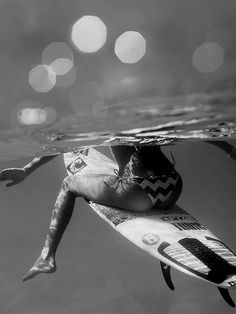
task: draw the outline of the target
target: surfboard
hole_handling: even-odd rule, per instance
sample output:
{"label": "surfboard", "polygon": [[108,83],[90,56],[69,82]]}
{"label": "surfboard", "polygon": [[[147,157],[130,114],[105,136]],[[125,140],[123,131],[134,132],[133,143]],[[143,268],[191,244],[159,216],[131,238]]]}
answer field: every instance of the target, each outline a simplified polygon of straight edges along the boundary
{"label": "surfboard", "polygon": [[[89,205],[99,216],[127,239],[143,250],[159,260],[164,278],[169,288],[174,291],[174,286],[170,274],[170,268],[172,267],[182,272],[208,282],[217,286],[221,294],[225,300],[230,306],[234,307],[235,305],[229,294],[228,289],[236,286],[236,255],[219,239],[209,230],[190,214],[179,206],[175,205],[167,209],[154,208],[147,212],[142,213],[138,212],[132,212],[103,205],[88,201]],[[64,153],[64,159],[65,165],[68,175],[78,175],[88,173],[97,173],[110,174],[114,175],[114,170],[118,168],[117,164],[112,160],[93,148],[79,150],[71,153]]]}

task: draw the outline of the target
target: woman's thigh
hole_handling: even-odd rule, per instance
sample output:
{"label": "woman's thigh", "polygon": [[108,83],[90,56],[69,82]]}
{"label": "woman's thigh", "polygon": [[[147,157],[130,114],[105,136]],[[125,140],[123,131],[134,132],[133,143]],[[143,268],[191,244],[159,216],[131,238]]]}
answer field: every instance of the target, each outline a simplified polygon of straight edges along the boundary
{"label": "woman's thigh", "polygon": [[94,202],[127,210],[134,211],[146,211],[152,208],[153,204],[147,194],[138,184],[124,180],[115,187],[111,187],[116,181],[116,177],[112,176],[96,174],[89,174],[69,176],[65,180],[66,185],[69,189],[73,193],[77,196],[80,196],[85,198]]}

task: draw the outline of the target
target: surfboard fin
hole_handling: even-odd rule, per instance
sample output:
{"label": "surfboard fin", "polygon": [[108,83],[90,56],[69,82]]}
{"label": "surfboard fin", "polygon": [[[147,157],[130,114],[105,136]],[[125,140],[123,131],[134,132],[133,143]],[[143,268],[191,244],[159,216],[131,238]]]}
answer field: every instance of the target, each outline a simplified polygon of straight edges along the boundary
{"label": "surfboard fin", "polygon": [[163,276],[168,287],[172,290],[174,290],[175,289],[173,283],[171,279],[170,270],[170,266],[162,262],[160,262],[161,266],[161,271],[162,269]]}
{"label": "surfboard fin", "polygon": [[230,295],[228,289],[223,288],[219,287],[218,288],[218,289],[221,295],[226,302],[227,303],[232,307],[235,307],[235,304]]}

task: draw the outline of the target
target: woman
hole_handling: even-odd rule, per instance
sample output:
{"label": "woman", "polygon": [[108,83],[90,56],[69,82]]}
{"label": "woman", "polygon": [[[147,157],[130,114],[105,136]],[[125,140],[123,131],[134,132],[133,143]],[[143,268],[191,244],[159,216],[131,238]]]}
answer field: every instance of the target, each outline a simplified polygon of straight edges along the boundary
{"label": "woman", "polygon": [[[39,257],[29,271],[23,278],[23,282],[41,273],[51,273],[56,271],[55,254],[64,232],[70,220],[74,207],[76,197],[82,197],[91,201],[102,204],[131,211],[148,211],[155,205],[163,208],[167,208],[175,203],[179,197],[182,189],[182,181],[180,176],[175,169],[173,165],[162,152],[160,146],[144,146],[140,147],[126,146],[113,146],[111,149],[119,170],[114,172],[114,175],[91,173],[71,175],[66,177],[63,181],[60,191],[53,210],[49,229],[43,249]],[[31,173],[41,165],[56,157],[56,155],[36,158],[22,169],[14,169],[14,168],[3,170],[0,174],[0,181],[9,180],[13,181],[6,186],[14,185],[22,181]]]}

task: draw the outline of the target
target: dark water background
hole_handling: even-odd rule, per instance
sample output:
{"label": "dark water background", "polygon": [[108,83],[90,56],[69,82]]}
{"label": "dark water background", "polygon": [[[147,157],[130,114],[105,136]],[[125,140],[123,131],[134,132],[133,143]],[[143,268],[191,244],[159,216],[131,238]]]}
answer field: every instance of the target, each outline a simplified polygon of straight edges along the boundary
{"label": "dark water background", "polygon": [[[145,144],[167,145],[163,148],[169,158],[172,151],[177,162],[176,167],[183,176],[184,188],[178,204],[191,213],[236,252],[235,231],[235,200],[236,163],[226,153],[215,146],[207,144],[204,140],[224,140],[236,146],[235,133],[236,112],[235,108],[236,40],[235,0],[172,0],[168,1],[156,0],[139,1],[127,0],[114,1],[96,0],[53,0],[49,1],[31,0],[1,0],[0,8],[0,168],[20,167],[31,161],[33,156],[69,151],[79,146],[140,143]],[[221,299],[215,287],[173,270],[173,278],[176,288],[174,293],[168,290],[163,280],[158,261],[124,239],[93,213],[83,200],[78,200],[73,218],[61,244],[57,258],[58,270],[55,275],[41,276],[23,284],[21,278],[31,265],[41,249],[48,226],[51,213],[61,182],[66,174],[61,155],[37,171],[19,185],[9,188],[1,183],[0,192],[1,201],[0,222],[0,314],[111,314],[155,314],[185,314],[230,313],[234,311]],[[42,62],[42,51],[53,42],[66,42],[74,52],[74,70],[77,74],[74,83],[65,87],[56,86],[49,93],[39,93],[32,89],[28,81],[29,73],[34,66]],[[70,32],[73,22],[87,14],[99,16],[108,27],[108,37],[105,46],[96,54],[84,54],[75,49],[70,40]],[[138,64],[122,64],[114,54],[114,43],[117,37],[127,30],[135,30],[143,34],[147,42],[147,54]],[[192,57],[195,50],[202,44],[213,40],[219,43],[224,52],[224,63],[213,72],[203,73],[193,66]],[[31,106],[43,108],[50,106],[55,114],[54,120],[44,125],[21,125],[17,119],[18,110],[26,103]],[[84,82],[92,82],[99,85],[104,93],[104,105],[95,110],[92,103],[75,89]],[[75,92],[78,102],[70,104]],[[108,147],[101,147],[101,151],[108,152]],[[231,294],[236,300],[236,292],[232,289]]]}
{"label": "dark water background", "polygon": [[[1,236],[0,240],[1,254],[1,278],[0,293],[1,313],[38,313],[42,314],[57,313],[154,313],[160,312],[165,314],[188,313],[230,313],[234,311],[220,298],[216,287],[173,270],[172,275],[176,289],[174,293],[170,291],[163,280],[158,261],[124,239],[94,213],[83,200],[77,200],[73,218],[60,246],[57,257],[58,271],[52,275],[42,275],[29,282],[21,283],[21,277],[27,270],[40,252],[48,226],[52,208],[62,180],[66,173],[63,167],[63,157],[59,157],[38,170],[18,186],[7,188],[2,184],[0,192],[1,198]],[[216,147],[203,143],[187,143],[163,149],[169,157],[172,150],[177,162],[177,168],[183,176],[184,188],[178,203],[196,217],[232,249],[236,251],[235,234],[235,189],[236,163]],[[1,162],[2,168],[10,166],[21,166],[30,160],[25,159],[17,162]],[[235,291],[231,290],[232,298],[236,297]],[[107,147],[101,150],[107,153]]]}

